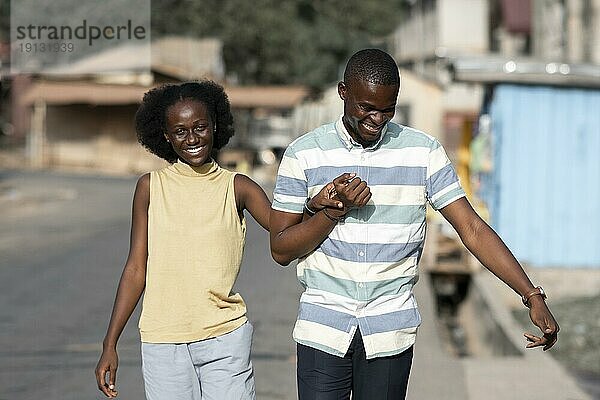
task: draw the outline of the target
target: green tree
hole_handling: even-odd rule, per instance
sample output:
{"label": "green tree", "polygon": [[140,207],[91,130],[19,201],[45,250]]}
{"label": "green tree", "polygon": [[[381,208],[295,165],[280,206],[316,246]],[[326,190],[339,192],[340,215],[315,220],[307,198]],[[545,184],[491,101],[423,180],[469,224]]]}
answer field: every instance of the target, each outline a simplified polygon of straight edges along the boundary
{"label": "green tree", "polygon": [[211,36],[220,38],[223,42],[223,52],[227,72],[238,77],[239,81],[246,84],[273,84],[296,83],[319,87],[337,80],[346,58],[359,48],[371,45],[394,30],[400,20],[404,0],[382,0],[375,2],[359,0],[252,0],[154,0],[152,10],[152,29],[154,35],[183,34],[200,37]]}
{"label": "green tree", "polygon": [[0,0],[0,42],[6,42],[10,41],[10,0]]}

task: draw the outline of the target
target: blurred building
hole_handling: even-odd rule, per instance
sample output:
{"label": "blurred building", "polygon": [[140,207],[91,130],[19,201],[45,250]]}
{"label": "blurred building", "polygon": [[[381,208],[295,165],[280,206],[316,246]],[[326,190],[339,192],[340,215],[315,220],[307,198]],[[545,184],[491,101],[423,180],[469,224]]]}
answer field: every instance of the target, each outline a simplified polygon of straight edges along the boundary
{"label": "blurred building", "polygon": [[464,145],[462,129],[468,131],[474,124],[484,96],[483,86],[474,82],[455,82],[448,67],[448,59],[459,60],[463,58],[490,57],[507,61],[512,57],[521,58],[525,57],[548,62],[575,64],[600,64],[600,0],[413,0],[405,3],[405,17],[389,40],[388,46],[401,68],[411,69],[420,76],[438,82],[444,86],[442,131],[432,133],[441,137],[450,153],[456,155]]}
{"label": "blurred building", "polygon": [[[204,79],[211,79],[224,84],[230,100],[238,134],[230,145],[253,150],[262,148],[274,138],[289,141],[289,123],[280,121],[309,93],[304,87],[248,87],[228,85],[224,82],[225,68],[222,57],[222,43],[216,39],[196,39],[180,37],[165,37],[152,42],[150,69],[144,62],[143,48],[129,45],[109,49],[37,75],[16,75],[10,80],[11,92],[11,120],[15,137],[25,137],[27,157],[33,167],[42,167],[54,165],[84,167],[118,171],[143,171],[164,165],[161,160],[145,151],[136,141],[133,117],[144,93],[152,87],[165,83]],[[243,155],[251,161],[252,154]]]}
{"label": "blurred building", "polygon": [[[178,37],[168,37],[152,42],[151,65],[147,63],[146,50],[143,46],[125,45],[108,49],[83,58],[69,64],[46,70],[39,74],[13,75],[11,81],[11,119],[14,129],[14,136],[25,138],[27,159],[33,167],[59,166],[86,167],[112,171],[139,171],[160,166],[163,162],[148,153],[136,143],[133,116],[144,93],[150,88],[159,84],[206,77],[218,80],[224,77],[224,68],[221,55],[221,42],[215,39],[198,40]],[[205,54],[201,60],[194,60],[193,54]]]}
{"label": "blurred building", "polygon": [[443,89],[441,111],[433,115],[441,115],[440,132],[431,131],[442,140],[456,163],[463,183],[473,202],[488,207],[492,223],[520,260],[535,266],[599,267],[600,259],[597,245],[600,241],[600,233],[584,221],[596,220],[600,215],[590,206],[575,203],[574,192],[586,193],[585,202],[592,205],[600,202],[600,186],[598,164],[591,155],[600,151],[600,121],[598,117],[600,89],[600,0],[414,0],[406,3],[406,17],[389,40],[389,47],[401,67],[409,68],[421,77],[438,83]]}
{"label": "blurred building", "polygon": [[445,79],[439,65],[440,58],[447,56],[498,54],[506,56],[524,56],[569,63],[583,63],[600,64],[600,1],[596,0],[414,0],[406,2],[406,16],[390,39],[390,47],[399,64],[414,69],[420,73],[438,79]]}

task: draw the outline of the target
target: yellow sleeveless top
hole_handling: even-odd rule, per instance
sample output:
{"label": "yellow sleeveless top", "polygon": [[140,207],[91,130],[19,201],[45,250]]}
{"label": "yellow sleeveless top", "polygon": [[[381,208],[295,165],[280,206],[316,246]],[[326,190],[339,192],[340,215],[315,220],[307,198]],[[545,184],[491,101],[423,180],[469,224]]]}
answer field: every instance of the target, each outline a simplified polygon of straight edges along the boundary
{"label": "yellow sleeveless top", "polygon": [[245,221],[237,212],[234,189],[234,173],[221,168],[213,161],[196,168],[179,161],[161,170],[150,172],[150,200],[148,212],[148,252],[146,284],[139,327],[142,341],[152,343],[178,343],[195,341],[218,336],[234,330],[246,322],[246,306],[241,296],[231,290],[238,275],[244,249],[246,229]]}

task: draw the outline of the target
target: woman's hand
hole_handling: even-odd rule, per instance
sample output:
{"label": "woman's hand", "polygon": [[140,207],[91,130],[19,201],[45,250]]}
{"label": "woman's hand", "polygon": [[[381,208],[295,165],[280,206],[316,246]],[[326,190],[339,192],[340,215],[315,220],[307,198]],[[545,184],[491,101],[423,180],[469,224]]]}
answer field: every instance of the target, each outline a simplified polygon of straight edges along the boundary
{"label": "woman's hand", "polygon": [[307,204],[310,212],[315,213],[329,207],[342,210],[344,206],[342,202],[339,199],[335,198],[336,194],[334,182],[330,182],[321,189],[318,194],[310,199]]}
{"label": "woman's hand", "polygon": [[[108,398],[115,398],[118,393],[115,387],[116,378],[116,374],[118,366],[118,356],[115,348],[109,348],[103,350],[102,354],[95,370],[96,379],[99,390],[105,394]],[[108,373],[108,383],[106,379]]]}

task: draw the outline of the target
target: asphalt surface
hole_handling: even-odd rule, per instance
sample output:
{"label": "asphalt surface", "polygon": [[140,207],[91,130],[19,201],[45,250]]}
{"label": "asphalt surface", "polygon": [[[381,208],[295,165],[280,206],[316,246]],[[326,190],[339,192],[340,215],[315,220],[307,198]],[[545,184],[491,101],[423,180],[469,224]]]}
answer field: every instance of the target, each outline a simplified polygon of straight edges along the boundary
{"label": "asphalt surface", "polygon": [[[99,355],[118,281],[128,250],[131,201],[136,179],[26,172],[0,171],[0,283],[0,400],[41,399],[79,400],[105,398],[97,389],[93,372]],[[293,268],[281,269],[270,258],[267,234],[249,216],[247,242],[243,265],[236,289],[243,295],[249,307],[248,317],[254,325],[253,361],[256,375],[257,397],[261,399],[296,399],[294,348],[291,336],[300,291]],[[144,399],[137,325],[139,306],[126,328],[119,343],[120,362],[116,384],[123,400]]]}
{"label": "asphalt surface", "polygon": [[[75,400],[104,398],[96,386],[94,374],[118,281],[128,250],[131,201],[136,179],[73,175],[45,172],[0,171],[0,400],[29,400],[48,399]],[[522,398],[533,400],[583,400],[588,398],[548,355],[533,351],[517,357],[451,357],[439,335],[428,276],[424,273],[416,291],[423,320],[416,346],[407,399],[439,399],[452,400],[477,399],[500,400]],[[291,337],[300,291],[294,268],[282,269],[271,260],[267,234],[249,217],[246,249],[242,268],[236,289],[244,296],[249,308],[248,315],[255,328],[253,350],[258,400],[296,399],[294,344]],[[125,329],[119,345],[120,365],[117,382],[121,400],[144,400],[137,324],[139,308]],[[508,326],[507,330],[522,343],[521,330],[500,303],[497,290],[486,284],[481,286],[497,320]]]}

